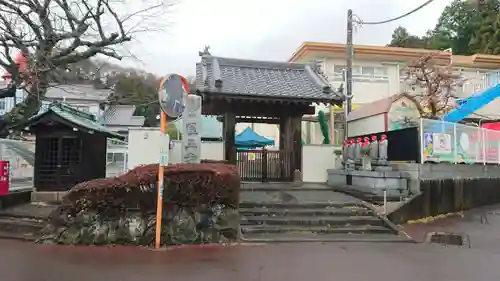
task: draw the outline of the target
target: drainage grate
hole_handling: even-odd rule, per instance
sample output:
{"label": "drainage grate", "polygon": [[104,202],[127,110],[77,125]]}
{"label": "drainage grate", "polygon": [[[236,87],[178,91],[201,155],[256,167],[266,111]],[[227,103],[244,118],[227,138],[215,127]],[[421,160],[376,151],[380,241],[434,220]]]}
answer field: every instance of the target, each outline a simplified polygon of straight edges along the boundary
{"label": "drainage grate", "polygon": [[463,247],[471,248],[470,238],[467,234],[457,233],[431,232],[433,233],[428,233],[427,232],[425,241],[428,243],[447,245],[453,245]]}

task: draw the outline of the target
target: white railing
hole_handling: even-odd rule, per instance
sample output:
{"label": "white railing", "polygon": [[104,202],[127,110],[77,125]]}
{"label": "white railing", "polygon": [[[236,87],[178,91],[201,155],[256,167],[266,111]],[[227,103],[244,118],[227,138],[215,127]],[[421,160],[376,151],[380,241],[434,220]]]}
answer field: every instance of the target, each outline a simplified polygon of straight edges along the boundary
{"label": "white railing", "polygon": [[463,163],[500,164],[500,131],[485,129],[478,126],[471,126],[437,120],[420,119],[421,163],[428,161],[433,162]]}

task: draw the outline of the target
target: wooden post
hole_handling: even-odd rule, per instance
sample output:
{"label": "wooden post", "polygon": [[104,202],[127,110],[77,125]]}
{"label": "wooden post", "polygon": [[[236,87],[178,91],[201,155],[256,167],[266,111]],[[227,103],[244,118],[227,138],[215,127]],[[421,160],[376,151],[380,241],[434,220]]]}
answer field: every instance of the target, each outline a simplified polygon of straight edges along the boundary
{"label": "wooden post", "polygon": [[293,116],[291,122],[291,128],[292,126],[291,135],[292,139],[293,139],[291,148],[294,152],[293,151],[294,156],[293,171],[298,170],[302,171],[302,139],[301,128],[302,116]]}
{"label": "wooden post", "polygon": [[224,115],[224,130],[223,135],[224,133],[225,151],[224,149],[225,156],[225,160],[226,160],[233,164],[236,164],[236,154],[235,139],[235,135],[236,115],[232,112],[226,112]]}

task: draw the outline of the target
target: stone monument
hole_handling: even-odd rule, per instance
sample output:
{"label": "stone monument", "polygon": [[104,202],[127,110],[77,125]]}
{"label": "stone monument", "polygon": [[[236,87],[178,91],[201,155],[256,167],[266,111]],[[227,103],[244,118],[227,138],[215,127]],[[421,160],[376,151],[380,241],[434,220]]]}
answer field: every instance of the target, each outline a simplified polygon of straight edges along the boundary
{"label": "stone monument", "polygon": [[201,112],[202,104],[202,100],[200,96],[192,95],[188,95],[186,99],[186,107],[183,115],[182,138],[182,157],[183,163],[201,163],[201,128],[202,116]]}

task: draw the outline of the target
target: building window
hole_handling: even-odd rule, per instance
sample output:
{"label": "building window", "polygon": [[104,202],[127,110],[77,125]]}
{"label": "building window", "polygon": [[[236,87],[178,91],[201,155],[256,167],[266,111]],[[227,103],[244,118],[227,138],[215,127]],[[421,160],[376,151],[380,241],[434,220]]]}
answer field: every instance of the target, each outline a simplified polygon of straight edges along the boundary
{"label": "building window", "polygon": [[334,68],[334,74],[342,74],[343,70],[347,69],[346,68],[345,66],[339,65],[335,65]]}
{"label": "building window", "polygon": [[107,160],[108,164],[111,163],[121,163],[125,161],[125,153],[115,152],[110,152],[108,153],[107,154]]}
{"label": "building window", "polygon": [[379,77],[383,78],[384,77],[388,77],[387,72],[387,68],[385,67],[375,67],[374,70],[374,77]]}
{"label": "building window", "polygon": [[[388,79],[387,71],[386,67],[359,66],[353,66],[352,70],[353,78],[368,79],[381,79],[383,80]],[[342,77],[342,70],[347,68],[346,67],[345,65],[335,65],[333,70],[335,79],[341,79]]]}
{"label": "building window", "polygon": [[375,68],[373,67],[362,67],[362,75],[365,76],[373,77],[375,74]]}
{"label": "building window", "polygon": [[5,110],[6,109],[5,106],[6,108],[5,102],[6,101],[2,99],[1,101],[0,99],[0,110]]}
{"label": "building window", "polygon": [[362,67],[360,66],[354,66],[353,65],[352,70],[353,75],[361,75],[362,73]]}

